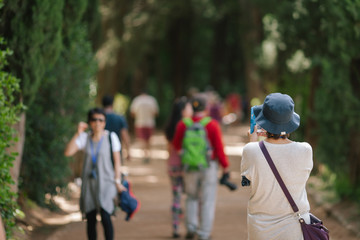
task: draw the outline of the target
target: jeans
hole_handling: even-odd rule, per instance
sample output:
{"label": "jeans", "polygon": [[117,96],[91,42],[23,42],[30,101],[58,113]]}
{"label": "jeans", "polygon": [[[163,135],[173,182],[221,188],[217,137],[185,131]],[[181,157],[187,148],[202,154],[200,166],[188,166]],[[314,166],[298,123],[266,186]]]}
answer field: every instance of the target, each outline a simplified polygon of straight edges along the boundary
{"label": "jeans", "polygon": [[[186,223],[187,231],[190,232],[196,233],[202,238],[208,238],[210,235],[212,230],[215,213],[216,200],[217,184],[217,177],[218,163],[215,161],[210,161],[209,167],[201,171],[191,171],[185,172],[184,178],[185,186],[185,191],[187,195],[186,204]],[[199,216],[200,218],[200,226],[199,223]]]}
{"label": "jeans", "polygon": [[[97,238],[97,234],[96,227],[97,219],[96,221],[97,210],[94,210],[87,213],[86,212],[87,226],[87,231],[88,239],[91,240],[96,240]],[[111,220],[110,214],[101,208],[100,215],[101,213],[101,221],[103,226],[105,237],[106,240],[113,240],[113,226]]]}

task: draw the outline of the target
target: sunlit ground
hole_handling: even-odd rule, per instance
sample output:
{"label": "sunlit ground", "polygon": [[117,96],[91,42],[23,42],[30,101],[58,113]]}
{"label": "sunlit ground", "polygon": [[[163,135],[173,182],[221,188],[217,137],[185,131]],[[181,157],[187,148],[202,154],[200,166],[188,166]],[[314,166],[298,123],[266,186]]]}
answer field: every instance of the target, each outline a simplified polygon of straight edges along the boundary
{"label": "sunlit ground", "polygon": [[[166,175],[166,160],[168,159],[167,144],[164,134],[158,133],[152,137],[151,165],[143,164],[144,157],[144,153],[141,147],[141,143],[136,140],[133,141],[130,151],[131,159],[131,164],[125,164],[122,168],[122,172],[130,176],[131,183],[149,186],[152,184],[164,184],[164,178]],[[72,222],[82,222],[82,217],[79,208],[78,200],[80,192],[81,179],[77,178],[74,182],[69,183],[68,189],[72,197],[68,198],[61,196],[54,197],[54,200],[62,211],[61,213],[51,212],[47,210],[36,208],[32,210],[32,215],[40,222],[49,226],[58,226],[68,224]],[[241,177],[238,164],[242,154],[243,148],[247,141],[247,137],[243,135],[247,130],[248,126],[235,126],[223,129],[224,134],[223,139],[225,146],[225,153],[230,157],[231,167],[231,179],[235,182],[240,183]],[[308,184],[308,193],[316,198],[316,202],[328,202],[329,195],[319,193],[318,189],[324,190],[323,182],[319,178],[310,177]],[[350,211],[353,211],[354,208],[350,207],[346,208],[341,205],[334,205],[338,208],[349,212],[348,216],[352,216]],[[36,224],[27,226],[28,231],[33,231]],[[324,221],[329,225],[329,219],[322,215]],[[356,229],[355,220],[352,228]],[[352,222],[348,222],[347,227],[351,226]],[[334,240],[338,239],[335,235]],[[328,206],[334,206],[332,203]],[[318,211],[314,213],[320,214]],[[219,170],[219,175],[222,173]],[[324,209],[327,206],[323,205]]]}
{"label": "sunlit ground", "polygon": [[[235,146],[225,146],[225,154],[229,156],[240,156],[242,155],[243,147],[245,145],[239,145]],[[168,151],[166,150],[151,150],[151,157],[152,159],[161,160],[167,160],[169,156]],[[130,152],[131,156],[135,158],[143,159],[145,156],[143,150],[139,148],[132,148]]]}

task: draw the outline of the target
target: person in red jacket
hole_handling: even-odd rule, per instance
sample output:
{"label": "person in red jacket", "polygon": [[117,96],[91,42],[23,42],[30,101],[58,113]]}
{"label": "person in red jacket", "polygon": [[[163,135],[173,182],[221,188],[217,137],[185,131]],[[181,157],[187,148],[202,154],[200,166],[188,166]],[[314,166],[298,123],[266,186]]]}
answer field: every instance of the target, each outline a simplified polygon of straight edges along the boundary
{"label": "person in red jacket", "polygon": [[[205,127],[207,133],[208,141],[212,149],[212,155],[207,168],[196,170],[198,171],[185,171],[184,173],[185,191],[187,195],[186,204],[186,224],[187,232],[186,239],[193,239],[197,233],[199,240],[206,240],[210,239],[215,213],[217,185],[217,176],[218,164],[220,164],[223,170],[223,175],[228,174],[229,161],[224,152],[224,147],[222,139],[222,135],[220,127],[217,121],[212,119]],[[201,96],[195,96],[191,101],[194,112],[193,121],[196,122],[207,116],[206,110],[206,99]],[[179,121],[176,127],[175,135],[173,139],[173,145],[178,152],[181,152],[184,135],[187,127],[183,121]],[[200,226],[198,226],[199,221],[198,216],[200,216]]]}

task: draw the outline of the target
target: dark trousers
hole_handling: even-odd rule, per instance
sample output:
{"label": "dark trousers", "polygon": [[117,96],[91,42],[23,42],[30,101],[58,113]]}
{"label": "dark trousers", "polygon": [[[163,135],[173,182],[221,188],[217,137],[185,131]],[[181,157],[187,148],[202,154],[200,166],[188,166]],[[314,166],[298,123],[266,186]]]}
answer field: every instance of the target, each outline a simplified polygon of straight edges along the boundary
{"label": "dark trousers", "polygon": [[[92,210],[94,211],[89,212],[86,214],[87,224],[87,231],[88,239],[91,240],[96,240],[97,238],[97,234],[96,227],[97,219],[96,221],[97,210]],[[111,220],[110,214],[101,208],[100,215],[101,213],[101,221],[103,226],[105,237],[106,240],[113,240],[113,226]]]}

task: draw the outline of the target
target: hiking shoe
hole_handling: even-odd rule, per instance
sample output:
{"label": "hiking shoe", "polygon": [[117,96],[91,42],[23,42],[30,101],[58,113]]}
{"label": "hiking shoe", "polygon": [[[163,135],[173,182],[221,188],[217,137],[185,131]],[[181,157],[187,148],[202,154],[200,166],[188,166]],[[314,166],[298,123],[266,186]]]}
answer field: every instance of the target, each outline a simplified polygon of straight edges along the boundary
{"label": "hiking shoe", "polygon": [[145,164],[149,164],[150,162],[150,158],[146,158],[144,159],[143,160],[144,165]]}
{"label": "hiking shoe", "polygon": [[178,233],[174,232],[172,236],[172,238],[180,238],[180,235]]}
{"label": "hiking shoe", "polygon": [[196,234],[192,232],[188,232],[185,237],[185,239],[194,239],[195,235]]}
{"label": "hiking shoe", "polygon": [[211,240],[211,237],[207,237],[203,238],[204,237],[199,237],[198,240]]}

